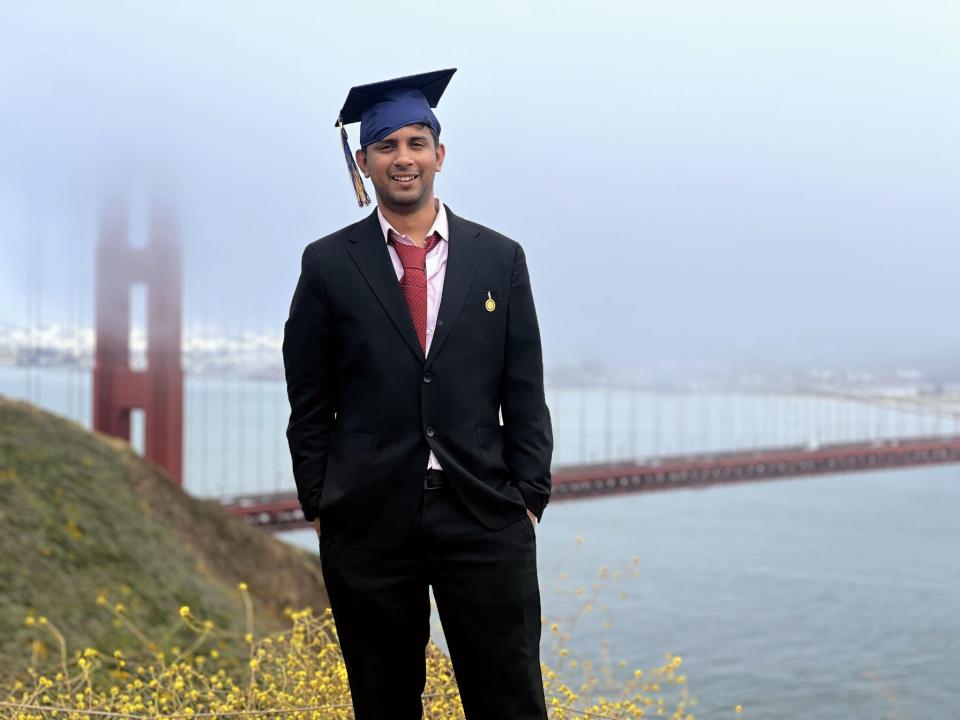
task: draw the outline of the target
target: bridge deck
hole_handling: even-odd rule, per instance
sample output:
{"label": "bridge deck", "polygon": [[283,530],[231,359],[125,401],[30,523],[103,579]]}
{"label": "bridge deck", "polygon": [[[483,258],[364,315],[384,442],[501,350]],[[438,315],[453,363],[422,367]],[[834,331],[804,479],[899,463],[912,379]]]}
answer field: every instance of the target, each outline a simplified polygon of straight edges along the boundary
{"label": "bridge deck", "polygon": [[[945,436],[809,447],[770,448],[641,459],[629,462],[558,467],[553,469],[551,502],[590,497],[673,489],[700,488],[721,484],[759,481],[827,474],[910,467],[960,462],[960,436]],[[237,497],[223,504],[228,511],[253,523],[278,530],[306,527],[295,492]]]}

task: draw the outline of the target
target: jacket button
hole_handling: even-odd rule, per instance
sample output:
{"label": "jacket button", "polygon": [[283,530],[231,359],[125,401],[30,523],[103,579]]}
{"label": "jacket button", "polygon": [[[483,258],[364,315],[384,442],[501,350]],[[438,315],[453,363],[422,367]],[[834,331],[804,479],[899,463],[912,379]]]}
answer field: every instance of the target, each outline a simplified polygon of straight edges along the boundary
{"label": "jacket button", "polygon": [[423,378],[423,382],[428,383],[432,382],[433,376],[430,372],[428,372],[424,374]]}
{"label": "jacket button", "polygon": [[426,432],[427,437],[432,437],[435,435],[435,431],[433,427],[428,425],[425,429],[425,434]]}

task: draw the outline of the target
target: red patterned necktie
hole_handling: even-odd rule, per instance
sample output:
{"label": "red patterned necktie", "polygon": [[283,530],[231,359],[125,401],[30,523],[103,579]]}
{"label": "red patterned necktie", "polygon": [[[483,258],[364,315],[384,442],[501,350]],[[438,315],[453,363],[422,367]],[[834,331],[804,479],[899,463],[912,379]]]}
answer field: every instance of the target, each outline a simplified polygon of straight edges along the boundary
{"label": "red patterned necktie", "polygon": [[422,350],[426,353],[427,286],[425,267],[425,257],[440,239],[436,232],[426,237],[426,247],[420,247],[398,241],[395,232],[391,228],[388,232],[389,241],[396,251],[404,270],[400,282]]}

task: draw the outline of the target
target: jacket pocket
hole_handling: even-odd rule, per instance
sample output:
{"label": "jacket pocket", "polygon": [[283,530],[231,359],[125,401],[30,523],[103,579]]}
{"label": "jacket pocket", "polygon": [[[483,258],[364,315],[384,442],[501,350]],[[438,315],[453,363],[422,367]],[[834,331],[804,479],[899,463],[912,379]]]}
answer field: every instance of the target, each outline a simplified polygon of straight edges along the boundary
{"label": "jacket pocket", "polygon": [[327,464],[320,504],[321,510],[349,504],[351,496],[357,497],[357,492],[369,478],[369,471],[373,457],[374,435],[352,431],[335,431],[331,438],[328,450]]}

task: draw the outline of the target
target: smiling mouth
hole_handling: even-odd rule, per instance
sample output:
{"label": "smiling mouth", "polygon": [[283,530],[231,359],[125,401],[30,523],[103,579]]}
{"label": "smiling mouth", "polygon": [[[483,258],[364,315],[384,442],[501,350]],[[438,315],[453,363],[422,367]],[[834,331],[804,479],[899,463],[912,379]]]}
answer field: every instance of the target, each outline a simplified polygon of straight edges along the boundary
{"label": "smiling mouth", "polygon": [[402,184],[410,184],[419,176],[416,174],[398,174],[390,176],[392,181]]}

